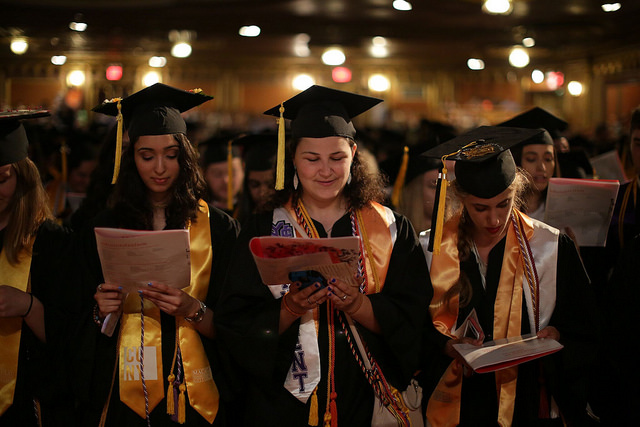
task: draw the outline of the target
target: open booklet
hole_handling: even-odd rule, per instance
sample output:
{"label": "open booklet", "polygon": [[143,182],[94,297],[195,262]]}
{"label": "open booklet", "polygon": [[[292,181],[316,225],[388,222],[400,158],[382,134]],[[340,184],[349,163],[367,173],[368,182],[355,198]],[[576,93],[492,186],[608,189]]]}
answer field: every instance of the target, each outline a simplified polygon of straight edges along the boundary
{"label": "open booklet", "polygon": [[278,285],[290,283],[289,273],[299,271],[314,270],[320,273],[325,279],[338,278],[357,287],[355,279],[358,269],[358,263],[360,250],[358,238],[354,236],[331,238],[320,238],[314,239],[271,236],[264,236],[251,239],[249,246],[264,285]]}
{"label": "open booklet", "polygon": [[575,234],[578,246],[605,246],[609,225],[611,220],[620,183],[613,180],[574,179],[564,178],[551,178],[547,192],[544,222],[561,230],[569,226]]}
{"label": "open booklet", "polygon": [[512,337],[485,342],[482,346],[477,346],[470,344],[453,344],[453,346],[463,357],[469,366],[477,373],[484,373],[491,372],[503,369],[545,356],[556,352],[563,348],[559,342],[550,338],[537,338],[536,334],[521,335],[523,336]]}
{"label": "open booklet", "polygon": [[[189,230],[140,231],[115,228],[95,228],[97,247],[105,283],[116,284],[123,287],[123,293],[135,292],[139,287],[144,286],[151,282],[164,284],[168,286],[181,289],[190,285],[190,249]],[[103,325],[103,333],[111,336],[119,317],[120,313],[107,316]]]}

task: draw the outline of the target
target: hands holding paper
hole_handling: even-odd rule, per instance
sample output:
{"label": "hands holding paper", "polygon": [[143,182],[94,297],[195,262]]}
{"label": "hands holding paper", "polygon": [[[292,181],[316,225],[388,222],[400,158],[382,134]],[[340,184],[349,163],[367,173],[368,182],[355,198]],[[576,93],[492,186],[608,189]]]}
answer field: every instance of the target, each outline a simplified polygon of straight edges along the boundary
{"label": "hands holding paper", "polygon": [[123,301],[125,296],[122,291],[122,287],[118,285],[108,284],[100,284],[97,288],[94,298],[98,304],[99,314],[100,318],[104,319],[108,314],[117,312],[121,310]]}
{"label": "hands holding paper", "polygon": [[463,356],[452,346],[455,344],[468,344],[480,347],[484,341],[481,339],[476,339],[468,337],[461,338],[449,339],[445,345],[444,352],[445,354],[453,359],[455,359],[465,368],[464,371],[465,376],[470,376],[473,374],[473,370],[468,364],[465,360]]}
{"label": "hands holding paper", "polygon": [[551,338],[559,342],[560,340],[560,334],[558,330],[554,327],[552,326],[547,326],[538,332],[537,335],[538,338]]}

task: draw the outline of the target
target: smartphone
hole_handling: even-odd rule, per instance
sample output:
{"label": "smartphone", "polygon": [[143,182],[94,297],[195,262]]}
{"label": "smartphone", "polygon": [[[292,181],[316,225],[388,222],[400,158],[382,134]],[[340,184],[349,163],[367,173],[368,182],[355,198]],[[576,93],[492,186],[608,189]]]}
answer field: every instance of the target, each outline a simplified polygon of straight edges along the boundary
{"label": "smartphone", "polygon": [[289,278],[291,281],[291,283],[299,282],[301,283],[300,290],[317,283],[321,284],[319,290],[327,286],[327,282],[322,274],[315,270],[303,270],[301,271],[293,271],[289,273]]}

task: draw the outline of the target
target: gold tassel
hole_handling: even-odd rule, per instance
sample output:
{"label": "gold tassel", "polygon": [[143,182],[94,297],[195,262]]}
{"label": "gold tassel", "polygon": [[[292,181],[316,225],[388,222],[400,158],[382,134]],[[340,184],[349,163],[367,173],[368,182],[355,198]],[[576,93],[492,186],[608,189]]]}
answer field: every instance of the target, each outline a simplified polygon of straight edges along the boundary
{"label": "gold tassel", "polygon": [[309,414],[308,424],[311,426],[318,426],[319,421],[318,416],[318,404],[317,391],[317,387],[315,388],[313,392],[311,398],[311,402]]}
{"label": "gold tassel", "polygon": [[227,167],[228,171],[227,194],[227,208],[229,212],[233,210],[233,168],[232,160],[233,162],[232,143],[232,139],[228,140],[227,155]]}
{"label": "gold tassel", "polygon": [[284,189],[285,161],[285,122],[283,114],[284,112],[284,107],[282,102],[279,110],[280,114],[278,121],[278,141],[276,173],[276,180],[275,189],[280,190]]}
{"label": "gold tassel", "polygon": [[442,176],[440,182],[440,191],[438,203],[438,208],[436,221],[436,225],[435,236],[431,237],[434,239],[433,252],[434,255],[438,255],[440,252],[440,246],[442,237],[444,218],[445,205],[446,197],[446,191],[448,184],[448,182],[446,178],[447,170],[443,160]]}
{"label": "gold tassel", "polygon": [[118,112],[116,119],[117,119],[117,125],[116,148],[114,164],[114,171],[112,180],[111,184],[115,184],[119,175],[121,159],[122,151],[123,125],[123,118],[121,110],[121,102],[120,98],[117,102],[117,106]]}
{"label": "gold tassel", "polygon": [[167,414],[171,415],[175,415],[175,411],[174,394],[173,385],[175,378],[174,374],[169,374],[168,379],[169,383],[167,391]]}
{"label": "gold tassel", "polygon": [[186,389],[186,387],[184,383],[180,384],[179,388],[180,392],[179,399],[178,405],[179,403],[178,412],[178,423],[183,424],[184,424],[186,420],[185,397],[184,393]]}
{"label": "gold tassel", "polygon": [[409,156],[409,147],[404,145],[404,150],[401,165],[393,188],[392,195],[392,202],[393,206],[397,209],[401,200],[402,192],[406,176],[408,166]]}
{"label": "gold tassel", "polygon": [[66,141],[63,140],[61,144],[61,163],[62,177],[61,179],[64,184],[68,183],[67,182],[68,178],[67,148]]}

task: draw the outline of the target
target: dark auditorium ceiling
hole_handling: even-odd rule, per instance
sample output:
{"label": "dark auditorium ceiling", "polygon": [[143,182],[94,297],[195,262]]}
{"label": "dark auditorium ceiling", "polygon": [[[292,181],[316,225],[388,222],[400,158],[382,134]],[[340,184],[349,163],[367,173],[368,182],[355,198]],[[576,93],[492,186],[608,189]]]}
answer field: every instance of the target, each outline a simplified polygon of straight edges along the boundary
{"label": "dark auditorium ceiling", "polygon": [[[640,32],[637,27],[640,5],[639,0],[621,0],[622,9],[613,13],[603,13],[600,0],[514,0],[514,12],[508,16],[486,15],[481,10],[481,0],[411,0],[414,10],[403,12],[392,9],[392,0],[11,0],[0,0],[0,65],[22,61],[47,63],[52,55],[65,54],[72,61],[146,61],[151,55],[164,55],[177,66],[178,61],[196,65],[223,63],[260,67],[279,61],[283,64],[319,64],[321,52],[328,46],[341,45],[347,56],[347,64],[373,65],[385,63],[429,69],[465,69],[467,57],[476,57],[484,60],[488,68],[507,66],[508,50],[526,35],[536,38],[536,45],[529,50],[532,62],[549,65],[575,59],[586,59],[640,45]],[[193,53],[189,59],[174,59],[168,54],[171,47],[168,34],[171,29],[193,31],[196,36],[193,42]],[[373,36],[386,36],[390,55],[387,59],[372,58],[367,51]],[[9,38],[18,31],[29,39],[30,48],[19,58],[9,50]],[[296,34],[309,34],[311,57],[301,58],[292,55]],[[258,38],[245,38],[238,35],[239,26],[252,24],[262,27]],[[72,32],[68,26],[78,12],[89,26],[84,33]]]}

